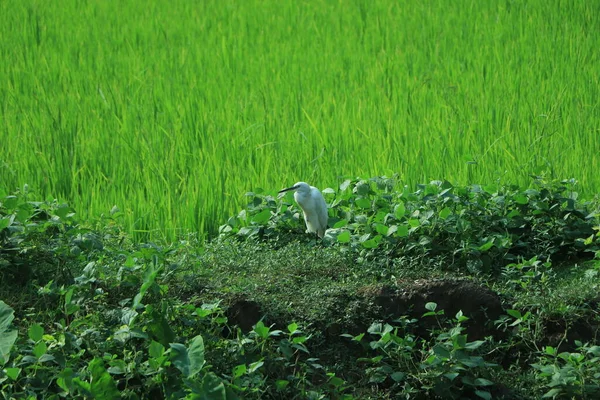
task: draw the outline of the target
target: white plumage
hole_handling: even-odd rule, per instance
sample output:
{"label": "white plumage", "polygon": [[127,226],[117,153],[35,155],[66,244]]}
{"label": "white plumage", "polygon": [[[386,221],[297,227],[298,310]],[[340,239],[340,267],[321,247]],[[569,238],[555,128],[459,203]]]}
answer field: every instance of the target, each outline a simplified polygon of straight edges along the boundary
{"label": "white plumage", "polygon": [[308,233],[316,233],[319,238],[323,238],[328,225],[328,216],[327,205],[321,192],[315,187],[303,182],[297,182],[294,186],[282,190],[278,193],[294,190],[294,198],[302,210],[304,215],[304,219],[306,224]]}

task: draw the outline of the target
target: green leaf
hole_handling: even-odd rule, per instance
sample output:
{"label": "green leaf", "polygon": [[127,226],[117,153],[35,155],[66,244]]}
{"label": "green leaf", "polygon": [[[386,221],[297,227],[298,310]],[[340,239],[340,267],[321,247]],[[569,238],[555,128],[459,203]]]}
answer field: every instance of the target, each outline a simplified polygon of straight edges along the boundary
{"label": "green leaf", "polygon": [[4,302],[0,300],[0,336],[7,330],[14,318],[14,310]]}
{"label": "green leaf", "polygon": [[351,237],[350,232],[346,230],[347,231],[344,231],[337,236],[337,241],[340,243],[346,243],[350,242]]}
{"label": "green leaf", "polygon": [[553,398],[557,396],[562,393],[562,389],[558,388],[553,388],[555,389],[552,389],[543,395],[542,398]]}
{"label": "green leaf", "polygon": [[21,368],[6,368],[4,371],[9,378],[14,381],[16,381],[21,371]]}
{"label": "green leaf", "polygon": [[345,180],[341,185],[340,183],[339,189],[340,187],[340,191],[344,191],[350,186],[351,182],[351,180]]}
{"label": "green leaf", "polygon": [[280,379],[275,382],[276,387],[279,391],[283,390],[289,385],[289,381]]}
{"label": "green leaf", "polygon": [[484,252],[490,249],[494,244],[493,240],[491,240],[482,245],[478,248],[480,252],[481,251]]}
{"label": "green leaf", "polygon": [[0,300],[0,366],[4,365],[8,361],[11,349],[17,338],[18,334],[18,330],[7,330],[14,318],[14,310],[5,303]]}
{"label": "green leaf", "polygon": [[147,324],[147,328],[150,333],[165,347],[175,340],[175,334],[172,329],[171,325],[162,312],[154,307],[148,306],[147,311],[151,318]]}
{"label": "green leaf", "polygon": [[389,227],[384,224],[380,223],[375,224],[375,226],[376,231],[379,233],[379,234],[387,236],[388,234]]}
{"label": "green leaf", "polygon": [[158,358],[162,356],[164,354],[165,348],[163,345],[153,340],[150,345],[149,348],[149,353],[150,357],[154,358]]}
{"label": "green leaf", "polygon": [[73,380],[74,374],[72,368],[65,368],[58,376],[57,382],[58,386],[64,390],[67,394],[71,392],[73,389]]}
{"label": "green leaf", "polygon": [[517,318],[517,319],[522,317],[522,314],[517,310],[510,309],[506,310],[507,314],[513,317],[513,318]]}
{"label": "green leaf", "polygon": [[438,344],[433,347],[433,353],[440,357],[448,359],[451,355],[449,351],[443,346],[439,344]]}
{"label": "green leaf", "polygon": [[262,359],[258,361],[250,364],[248,369],[248,373],[252,373],[254,372],[262,366],[264,365],[264,361]]}
{"label": "green leaf", "polygon": [[494,383],[486,379],[482,378],[476,378],[474,382],[476,386],[490,386],[494,384]]}
{"label": "green leaf", "polygon": [[370,249],[378,247],[379,243],[379,239],[378,241],[376,236],[375,238],[370,239],[365,241],[361,243],[364,248]]}
{"label": "green leaf", "polygon": [[269,332],[270,328],[265,326],[263,322],[259,321],[260,322],[257,322],[253,330],[258,336],[264,339],[268,338],[269,336]]}
{"label": "green leaf", "polygon": [[355,204],[359,207],[363,209],[370,209],[371,207],[371,202],[368,198],[360,197],[362,198],[358,198],[355,200]]}
{"label": "green leaf", "polygon": [[492,398],[491,394],[490,393],[486,391],[476,390],[475,393],[477,396],[483,399],[487,400],[491,400]]}
{"label": "green leaf", "polygon": [[78,377],[74,377],[72,380],[72,384],[79,390],[81,395],[88,397],[92,397],[91,388],[91,384],[85,381]]}
{"label": "green leaf", "polygon": [[116,359],[111,361],[110,362],[110,366],[107,370],[108,373],[112,375],[119,375],[127,373],[127,366],[124,360],[120,359]]}
{"label": "green leaf", "polygon": [[437,304],[434,302],[428,302],[427,304],[426,302],[425,308],[430,311],[435,311],[437,307]]}
{"label": "green leaf", "polygon": [[397,231],[395,235],[397,237],[407,237],[409,233],[409,226],[405,224],[397,227]]}
{"label": "green leaf", "polygon": [[44,332],[44,329],[38,324],[34,324],[29,328],[28,332],[29,338],[35,342],[37,342],[41,340],[43,336]]}
{"label": "green leaf", "polygon": [[239,377],[245,374],[247,370],[247,368],[245,364],[240,364],[233,368],[232,375],[234,379]]}
{"label": "green leaf", "polygon": [[64,301],[66,305],[71,304],[72,297],[74,289],[73,287],[70,287],[68,291],[65,294],[65,296]]}
{"label": "green leaf", "polygon": [[193,377],[195,375],[200,372],[205,363],[204,352],[205,352],[203,339],[201,335],[197,335],[192,341],[189,346],[187,350],[190,363],[189,373],[189,377]]}
{"label": "green leaf", "polygon": [[140,290],[134,299],[132,307],[135,311],[141,304],[143,298],[148,290],[154,283],[160,269],[156,267],[154,263],[151,263],[147,265],[144,276],[144,281],[140,288]]}
{"label": "green leaf", "polygon": [[455,372],[451,373],[445,373],[444,376],[450,380],[451,381],[452,381],[460,374],[458,373]]}
{"label": "green leaf", "polygon": [[266,208],[260,212],[252,217],[251,221],[256,224],[262,225],[267,223],[271,217],[271,213],[270,209]]}
{"label": "green leaf", "polygon": [[106,370],[103,365],[103,359],[95,358],[89,363],[89,370],[91,371],[92,377],[90,389],[92,396],[96,399],[111,399],[120,398],[120,393],[113,378]]}
{"label": "green leaf", "polygon": [[486,342],[483,340],[477,340],[479,341],[475,341],[467,343],[465,346],[466,349],[473,350],[478,348]]}
{"label": "green leaf", "polygon": [[521,204],[523,205],[528,204],[529,201],[528,197],[522,194],[518,194],[514,196],[514,200],[516,203]]}
{"label": "green leaf", "polygon": [[171,356],[171,360],[174,366],[179,369],[183,376],[187,378],[190,374],[190,363],[186,347],[180,343],[170,343]]}
{"label": "green leaf", "polygon": [[445,207],[439,212],[439,216],[440,218],[445,220],[446,219],[452,214],[452,210],[448,207]]}
{"label": "green leaf", "polygon": [[400,382],[405,379],[406,374],[402,372],[395,372],[390,375],[391,379],[395,381],[396,382]]}
{"label": "green leaf", "polygon": [[395,206],[394,211],[394,217],[398,220],[399,220],[404,217],[404,216],[406,212],[405,206],[403,202],[400,202]]}
{"label": "green leaf", "polygon": [[336,229],[342,228],[348,225],[348,220],[344,219],[342,219],[340,220],[334,224],[333,228]]}
{"label": "green leaf", "polygon": [[8,227],[11,223],[11,217],[3,217],[5,218],[0,218],[0,231],[1,231]]}
{"label": "green leaf", "polygon": [[290,334],[294,334],[297,330],[298,329],[298,325],[296,323],[292,323],[287,326],[287,327]]}
{"label": "green leaf", "polygon": [[47,350],[47,346],[45,342],[44,341],[40,341],[34,346],[33,351],[34,356],[39,359],[41,356],[45,354]]}

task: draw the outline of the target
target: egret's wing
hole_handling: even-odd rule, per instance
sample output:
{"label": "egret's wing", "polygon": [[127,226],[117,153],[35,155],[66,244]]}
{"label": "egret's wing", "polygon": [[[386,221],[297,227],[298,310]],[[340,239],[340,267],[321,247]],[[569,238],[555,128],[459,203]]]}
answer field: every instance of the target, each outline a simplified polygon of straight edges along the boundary
{"label": "egret's wing", "polygon": [[322,194],[317,191],[318,195],[315,196],[315,200],[317,212],[318,223],[320,227],[322,227],[323,231],[327,230],[328,222],[328,209],[327,204]]}

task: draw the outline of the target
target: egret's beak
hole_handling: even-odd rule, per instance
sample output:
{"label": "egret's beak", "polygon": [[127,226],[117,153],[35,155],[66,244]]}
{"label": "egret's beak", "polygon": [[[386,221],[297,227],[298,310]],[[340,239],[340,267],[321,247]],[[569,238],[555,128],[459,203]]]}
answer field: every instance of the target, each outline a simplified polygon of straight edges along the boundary
{"label": "egret's beak", "polygon": [[280,190],[278,193],[283,193],[288,191],[297,189],[300,186],[292,186],[294,187],[290,187],[285,189]]}

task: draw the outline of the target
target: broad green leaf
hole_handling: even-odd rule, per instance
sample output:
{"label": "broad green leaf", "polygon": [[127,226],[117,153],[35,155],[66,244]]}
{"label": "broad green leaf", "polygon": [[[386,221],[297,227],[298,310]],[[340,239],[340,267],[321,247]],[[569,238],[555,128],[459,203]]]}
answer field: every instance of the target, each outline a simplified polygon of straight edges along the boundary
{"label": "broad green leaf", "polygon": [[262,321],[258,321],[255,326],[253,330],[258,336],[264,339],[268,338],[270,328],[265,326],[263,322]]}
{"label": "broad green leaf", "polygon": [[442,219],[446,219],[452,214],[452,210],[448,207],[444,207],[439,213],[439,217]]}
{"label": "broad green leaf", "polygon": [[91,397],[92,396],[91,389],[91,384],[85,381],[78,377],[74,377],[71,381],[74,386],[75,387],[79,390],[80,394],[87,397]]}
{"label": "broad green leaf", "polygon": [[420,221],[418,219],[414,218],[410,218],[408,221],[408,223],[411,228],[415,228],[420,226]]}
{"label": "broad green leaf", "polygon": [[240,364],[233,368],[232,375],[234,379],[235,379],[245,374],[247,370],[247,368],[245,364]]}
{"label": "broad green leaf", "polygon": [[363,198],[358,198],[355,200],[355,204],[359,207],[363,209],[370,209],[371,207],[371,201],[367,198],[361,197]]}
{"label": "broad green leaf", "polygon": [[475,393],[477,396],[483,399],[488,400],[492,400],[492,395],[488,392],[486,391],[476,390]]}
{"label": "broad green leaf", "polygon": [[201,335],[198,335],[194,338],[193,338],[187,350],[190,363],[189,377],[192,377],[201,371],[205,363],[204,352],[205,352],[203,339]]}
{"label": "broad green leaf", "polygon": [[481,251],[484,252],[490,249],[494,244],[493,240],[491,240],[482,245],[478,248],[480,252]]}
{"label": "broad green leaf", "polygon": [[391,379],[395,381],[396,382],[400,382],[405,379],[406,374],[402,372],[395,372],[390,375]]}
{"label": "broad green leaf", "polygon": [[478,340],[476,341],[470,342],[468,343],[464,346],[466,349],[473,350],[478,348],[486,342],[483,340]]}
{"label": "broad green leaf", "polygon": [[47,350],[47,346],[45,342],[44,341],[40,341],[34,346],[33,351],[33,353],[35,357],[39,359],[41,356],[45,354]]}
{"label": "broad green leaf", "polygon": [[375,226],[376,231],[379,233],[379,234],[387,236],[388,234],[389,227],[384,224],[380,223],[375,224]]}
{"label": "broad green leaf", "polygon": [[28,330],[28,332],[29,338],[35,342],[41,341],[44,333],[44,329],[38,324],[32,324]]}
{"label": "broad green leaf", "polygon": [[1,231],[6,228],[11,224],[11,218],[9,217],[3,217],[5,218],[0,218],[0,231]]}
{"label": "broad green leaf", "polygon": [[175,340],[175,334],[173,331],[169,322],[161,311],[153,307],[149,306],[147,311],[149,311],[148,313],[151,317],[149,322],[147,324],[147,328],[150,333],[165,347]]}
{"label": "broad green leaf", "polygon": [[562,389],[558,388],[553,388],[542,396],[542,398],[554,398],[561,394],[563,392]]}
{"label": "broad green leaf", "polygon": [[153,340],[150,345],[149,348],[149,353],[150,357],[157,358],[161,357],[164,354],[165,348],[163,345]]}
{"label": "broad green leaf", "polygon": [[445,373],[444,376],[450,380],[451,381],[452,381],[460,374],[458,373],[455,372],[451,373]]}
{"label": "broad green leaf", "polygon": [[379,239],[378,241],[376,236],[375,238],[370,239],[365,241],[361,243],[364,248],[370,249],[378,247],[379,243]]}
{"label": "broad green leaf", "polygon": [[89,365],[89,370],[91,371],[92,377],[90,389],[92,396],[96,399],[111,399],[120,398],[120,393],[112,376],[108,373],[104,367],[104,361],[99,358],[94,358]]}
{"label": "broad green leaf", "polygon": [[426,302],[425,308],[430,311],[435,311],[437,307],[437,303],[433,302],[428,302],[427,304]]}
{"label": "broad green leaf", "polygon": [[399,227],[398,225],[397,231],[395,235],[397,237],[407,237],[409,233],[409,226],[407,225],[400,225]]}
{"label": "broad green leaf", "polygon": [[387,231],[386,236],[391,236],[398,231],[398,226],[396,225],[391,225]]}
{"label": "broad green leaf", "polygon": [[516,203],[524,205],[524,204],[528,204],[529,200],[528,197],[522,194],[519,194],[514,197],[514,200]]}
{"label": "broad green leaf", "polygon": [[8,330],[11,323],[14,318],[14,310],[5,303],[0,300],[0,366],[4,365],[8,361],[9,357],[10,351],[17,338],[18,334],[18,330]]}
{"label": "broad green leaf", "polygon": [[340,191],[344,191],[350,186],[351,182],[351,180],[345,180],[340,186]]}
{"label": "broad green leaf", "polygon": [[448,359],[451,355],[449,351],[443,346],[439,344],[438,344],[433,347],[433,353],[440,357]]}
{"label": "broad green leaf", "polygon": [[266,208],[260,212],[252,217],[251,221],[256,224],[262,225],[267,223],[271,217],[271,213],[270,209]]}
{"label": "broad green leaf", "polygon": [[190,374],[190,361],[188,355],[187,348],[183,344],[179,343],[170,343],[171,356],[171,360],[174,366],[179,369],[183,376],[187,378]]}
{"label": "broad green leaf", "polygon": [[14,318],[14,310],[9,306],[7,304],[0,300],[0,334],[4,333],[7,330]]}
{"label": "broad green leaf", "polygon": [[250,364],[248,369],[248,373],[250,374],[254,372],[262,366],[264,365],[264,361],[262,359],[258,361]]}
{"label": "broad green leaf", "polygon": [[335,229],[341,228],[347,226],[348,222],[349,221],[345,219],[341,219],[341,220],[335,223],[333,227]]}
{"label": "broad green leaf", "polygon": [[351,238],[351,236],[350,232],[346,230],[347,231],[344,231],[337,236],[337,242],[342,243],[346,243],[350,242]]}
{"label": "broad green leaf", "polygon": [[21,371],[21,368],[6,368],[4,371],[9,378],[14,381],[16,381]]}
{"label": "broad green leaf", "polygon": [[507,314],[515,318],[521,318],[522,316],[522,314],[517,310],[510,309],[506,310]]}
{"label": "broad green leaf", "polygon": [[289,381],[285,380],[282,380],[280,379],[275,382],[276,389],[280,391],[285,389],[289,384]]}
{"label": "broad green leaf", "polygon": [[298,324],[294,322],[288,325],[287,328],[290,334],[294,334],[297,330],[298,328]]}
{"label": "broad green leaf", "polygon": [[65,293],[65,297],[64,301],[67,305],[71,303],[71,301],[74,289],[73,287],[70,287],[68,291]]}
{"label": "broad green leaf", "polygon": [[148,290],[154,283],[157,275],[160,269],[160,267],[157,268],[153,262],[147,265],[144,275],[144,281],[140,289],[139,293],[135,296],[132,308],[135,310],[140,306],[143,298]]}
{"label": "broad green leaf", "polygon": [[486,379],[482,378],[476,378],[474,382],[476,386],[490,386],[494,384],[494,383]]}
{"label": "broad green leaf", "polygon": [[406,212],[405,206],[403,202],[400,202],[395,206],[394,211],[394,217],[398,220],[399,220],[404,217],[404,216]]}
{"label": "broad green leaf", "polygon": [[228,396],[223,381],[212,372],[207,374],[206,374],[202,380],[202,383],[198,394],[192,396],[190,399],[207,400],[227,400]]}

